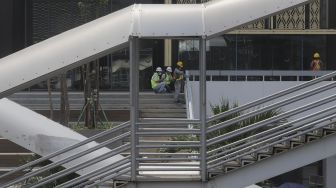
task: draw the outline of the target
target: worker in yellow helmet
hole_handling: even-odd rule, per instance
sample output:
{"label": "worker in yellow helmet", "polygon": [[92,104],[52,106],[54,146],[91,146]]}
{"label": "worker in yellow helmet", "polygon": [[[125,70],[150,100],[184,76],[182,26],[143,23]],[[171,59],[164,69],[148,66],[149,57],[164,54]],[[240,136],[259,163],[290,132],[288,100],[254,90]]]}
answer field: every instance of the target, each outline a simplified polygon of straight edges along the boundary
{"label": "worker in yellow helmet", "polygon": [[183,63],[182,61],[178,61],[177,63],[177,67],[175,69],[173,74],[173,78],[175,81],[174,85],[175,89],[174,99],[176,103],[180,102],[179,98],[178,97],[181,90],[181,89],[183,82],[184,76]]}
{"label": "worker in yellow helmet", "polygon": [[317,75],[316,76],[317,71],[321,70],[322,66],[323,65],[321,60],[320,58],[320,54],[316,52],[316,53],[313,54],[313,61],[312,59],[310,66],[312,71],[313,69],[315,76],[316,79]]}

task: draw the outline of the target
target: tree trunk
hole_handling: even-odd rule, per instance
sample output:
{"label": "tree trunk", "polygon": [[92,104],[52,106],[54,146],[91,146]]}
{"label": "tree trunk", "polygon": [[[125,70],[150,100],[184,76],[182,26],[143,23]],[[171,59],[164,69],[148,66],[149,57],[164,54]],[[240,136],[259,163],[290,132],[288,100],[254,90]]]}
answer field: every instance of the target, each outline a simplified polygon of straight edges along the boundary
{"label": "tree trunk", "polygon": [[60,108],[60,123],[65,126],[68,126],[70,114],[70,109],[68,97],[67,81],[66,74],[61,74],[59,78],[60,84],[61,99]]}
{"label": "tree trunk", "polygon": [[91,76],[90,78],[91,72],[91,68],[90,64],[92,63],[89,63],[85,65],[85,73],[84,90],[85,104],[83,104],[87,107],[83,110],[85,110],[85,127],[92,128],[93,128],[92,122],[91,111],[91,101],[92,97],[91,96],[92,92],[91,83]]}
{"label": "tree trunk", "polygon": [[95,81],[94,79],[95,84],[94,88],[95,92],[95,99],[94,101],[95,105],[94,103],[95,108],[94,108],[96,116],[95,115],[95,119],[94,122],[96,127],[97,125],[97,118],[99,111],[99,92],[100,92],[99,88],[100,78],[100,73],[99,60],[98,58],[95,62]]}
{"label": "tree trunk", "polygon": [[99,112],[98,110],[99,108],[99,60],[96,60],[96,61],[89,63],[85,66],[85,72],[84,91],[85,103],[84,105],[86,106],[85,111],[85,126],[91,129],[95,128],[97,124],[97,116]]}
{"label": "tree trunk", "polygon": [[49,105],[49,109],[50,115],[49,117],[52,121],[54,117],[53,108],[52,94],[51,89],[51,79],[48,79],[47,82],[48,91]]}

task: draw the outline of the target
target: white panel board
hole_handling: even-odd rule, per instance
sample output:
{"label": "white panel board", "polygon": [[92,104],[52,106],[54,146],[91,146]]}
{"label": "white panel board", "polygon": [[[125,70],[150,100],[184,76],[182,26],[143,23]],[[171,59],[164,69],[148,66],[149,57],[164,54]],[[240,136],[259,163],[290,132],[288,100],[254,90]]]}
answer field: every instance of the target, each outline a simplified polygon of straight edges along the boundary
{"label": "white panel board", "polygon": [[142,5],[140,8],[140,17],[139,21],[140,31],[139,36],[144,37],[168,37],[193,36],[199,36],[204,35],[203,30],[203,18],[202,13],[203,9],[203,5],[199,4],[187,5],[177,5],[168,4],[164,5]]}

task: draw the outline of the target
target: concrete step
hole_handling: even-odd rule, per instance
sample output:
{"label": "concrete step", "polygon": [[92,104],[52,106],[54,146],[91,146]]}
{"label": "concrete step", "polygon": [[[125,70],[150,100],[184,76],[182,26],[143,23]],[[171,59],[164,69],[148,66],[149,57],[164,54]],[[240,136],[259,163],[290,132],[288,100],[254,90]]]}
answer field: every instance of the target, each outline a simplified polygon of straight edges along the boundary
{"label": "concrete step", "polygon": [[151,109],[140,109],[140,112],[145,113],[184,113],[184,115],[186,110],[182,108],[172,109],[173,108],[161,109],[153,109],[149,108]]}
{"label": "concrete step", "polygon": [[186,118],[186,114],[184,113],[141,113],[140,116],[144,118]]}

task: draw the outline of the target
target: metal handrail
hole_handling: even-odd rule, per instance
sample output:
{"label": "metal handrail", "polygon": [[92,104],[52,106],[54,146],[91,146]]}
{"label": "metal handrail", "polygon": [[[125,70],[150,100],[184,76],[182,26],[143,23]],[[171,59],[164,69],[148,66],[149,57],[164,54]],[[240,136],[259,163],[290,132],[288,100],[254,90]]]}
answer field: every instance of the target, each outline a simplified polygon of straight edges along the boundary
{"label": "metal handrail", "polygon": [[[209,78],[210,82],[211,81],[215,80],[213,78],[217,76],[223,77],[227,77],[228,79],[222,81],[231,81],[230,77],[244,77],[245,81],[249,80],[245,78],[252,77],[260,77],[263,79],[259,80],[251,80],[254,81],[265,81],[265,77],[269,76],[272,77],[280,77],[279,81],[283,81],[282,77],[295,77],[295,81],[300,81],[299,78],[302,77],[309,77],[322,76],[329,73],[334,72],[330,70],[321,70],[317,72],[314,72],[310,70],[207,70],[206,74]],[[199,76],[199,71],[197,70],[189,70],[189,73],[193,79],[194,80],[195,80],[195,76]]]}
{"label": "metal handrail", "polygon": [[336,94],[331,96],[330,96],[317,101],[297,108],[284,113],[278,115],[267,119],[247,126],[219,136],[208,140],[208,146],[224,141],[239,135],[262,127],[268,125],[268,124],[273,122],[278,121],[287,117],[295,115],[310,109],[313,108],[320,106],[326,103],[331,102],[336,99]]}
{"label": "metal handrail", "polygon": [[[319,87],[294,96],[264,107],[260,108],[239,116],[226,121],[210,127],[207,129],[207,133],[211,133],[212,132],[229,126],[235,123],[237,123],[243,120],[245,120],[256,115],[261,114],[270,110],[276,109],[283,106],[287,105],[291,103],[296,102],[310,96],[320,93],[320,92],[328,90],[336,86],[336,82],[333,82],[326,85],[322,86]],[[214,119],[217,120],[221,118],[219,118]]]}
{"label": "metal handrail", "polygon": [[141,136],[148,135],[146,136],[150,135],[154,136],[171,135],[186,135],[193,134],[197,135],[201,133],[200,132],[199,130],[192,129],[194,130],[191,129],[190,130],[178,131],[154,131],[148,132],[150,131],[146,132],[137,132],[136,135],[143,135]]}
{"label": "metal handrail", "polygon": [[[209,164],[215,162],[213,161],[218,161],[224,158],[227,158],[227,156],[233,154],[234,152],[238,152],[236,150],[240,151],[240,149],[243,149],[244,150],[248,148],[253,144],[260,143],[264,141],[264,140],[277,138],[278,136],[283,134],[289,131],[291,131],[295,129],[301,128],[307,125],[305,124],[307,123],[302,123],[300,124],[295,126],[289,127],[285,129],[278,132],[276,132],[270,135],[267,135],[256,140],[254,140],[248,143],[250,145],[244,145],[237,147],[231,149],[233,150],[222,152],[224,153],[226,153],[222,156],[217,158],[212,161],[209,161]],[[321,117],[316,117],[311,119],[309,124],[311,124],[311,122],[314,122],[316,124],[323,120],[329,119],[335,115],[334,113],[330,114],[331,113],[328,113]],[[287,125],[284,126],[292,125],[296,122],[298,122],[298,120],[295,120],[285,124]],[[331,107],[334,108],[333,112],[335,112],[335,108],[336,106]],[[209,157],[208,160],[214,159]],[[300,118],[301,120],[303,119],[301,118]]]}
{"label": "metal handrail", "polygon": [[[96,158],[86,161],[75,166],[64,170],[47,177],[40,180],[39,181],[39,182],[33,185],[32,188],[37,188],[48,183],[66,175],[73,173],[79,170],[92,165],[116,155],[122,152],[130,149],[130,144],[126,144],[113,149],[107,153]],[[82,176],[80,177],[84,177],[86,176]],[[112,165],[115,163],[111,164]]]}
{"label": "metal handrail", "polygon": [[[272,127],[266,130],[247,137],[207,152],[207,169],[210,169],[254,152],[273,146],[272,144],[280,143],[280,140],[271,144],[267,144],[268,147],[254,148],[268,142],[276,140],[274,139],[288,140],[288,137],[282,138],[289,135],[298,130],[303,130],[329,119],[336,117],[333,113],[335,112],[335,106],[323,110],[295,120],[275,127]],[[255,108],[263,104],[269,102],[280,97],[285,96],[319,83],[325,80],[336,76],[336,71],[318,78],[304,83],[257,100],[244,105],[213,116],[207,119],[207,123],[215,121],[220,121],[227,116],[241,112],[246,112],[233,118],[216,124],[207,128],[207,134],[211,133],[255,116],[278,108],[314,95],[321,93],[330,89],[335,88],[335,82],[329,83],[310,90],[299,93],[294,96],[290,96],[280,101],[273,104],[269,104],[265,107],[259,108]],[[251,131],[253,131],[273,123],[298,114],[311,109],[333,101],[336,99],[336,94],[328,97],[280,114],[233,131],[211,138],[207,140],[207,147],[223,142],[227,140]],[[327,125],[323,124],[308,130],[315,130]],[[308,125],[302,122],[307,122],[309,118],[310,123]],[[308,132],[304,131],[299,134],[300,136]],[[245,111],[254,107],[249,113]],[[252,147],[253,151],[249,151]],[[315,117],[310,117],[312,115]]]}
{"label": "metal handrail", "polygon": [[184,167],[195,166],[199,166],[199,162],[195,161],[191,161],[194,163],[178,163],[180,162],[175,163],[171,162],[167,163],[147,163],[149,162],[145,163],[140,163],[140,166],[161,166],[162,168],[163,164],[165,166],[179,166]]}
{"label": "metal handrail", "polygon": [[200,171],[200,168],[199,167],[196,167],[192,168],[149,168],[141,169],[137,169],[137,171]]}
{"label": "metal handrail", "polygon": [[78,143],[77,143],[48,155],[45,156],[41,158],[28,163],[21,166],[12,170],[12,171],[6,173],[0,176],[0,179],[13,174],[17,172],[21,171],[29,167],[33,166],[50,159],[54,157],[59,155],[77,148],[93,141],[104,136],[115,132],[126,128],[130,126],[130,124],[129,122],[125,122],[125,123],[120,124],[115,127],[105,131],[97,134]]}
{"label": "metal handrail", "polygon": [[114,173],[119,171],[130,166],[130,159],[129,157],[121,160],[116,163],[113,164],[96,170],[85,175],[81,176],[69,181],[55,187],[56,188],[63,188],[72,187],[75,185],[91,178],[99,176],[99,174],[102,174],[106,172],[110,173]]}
{"label": "metal handrail", "polygon": [[191,160],[196,161],[201,159],[199,158],[191,158],[193,159],[189,158],[137,158],[137,161],[189,161]]}
{"label": "metal handrail", "polygon": [[186,124],[184,125],[191,124],[199,124],[200,122],[200,120],[198,119],[188,119],[188,120],[180,118],[140,118],[138,122],[135,124],[140,125],[149,125],[162,124],[162,122],[165,122],[166,126],[167,125],[173,124],[171,125],[178,124]]}
{"label": "metal handrail", "polygon": [[[207,153],[208,155],[207,159],[208,161],[223,155],[231,152],[240,148],[243,148],[249,146],[254,143],[258,142],[264,139],[270,138],[282,133],[287,130],[295,128],[304,124],[307,119],[314,117],[314,119],[323,118],[327,116],[329,116],[335,113],[336,113],[336,106],[332,106],[332,107],[327,108],[322,111],[318,112],[296,119],[295,120],[281,125],[250,136],[229,144],[223,146],[212,150]],[[292,125],[296,123],[300,123],[299,125],[289,126]],[[317,116],[321,114],[324,114],[321,116]],[[278,131],[276,132],[273,131]],[[259,138],[257,139],[254,138]]]}
{"label": "metal handrail", "polygon": [[194,118],[193,101],[193,95],[190,83],[189,78],[190,75],[188,70],[186,71],[185,72],[186,77],[185,86],[185,95],[187,110],[187,118],[190,119],[194,119],[195,117]]}
{"label": "metal handrail", "polygon": [[[210,169],[252,153],[285,141],[291,138],[295,135],[301,136],[308,132],[328,125],[336,121],[323,122],[335,117],[336,105],[311,114],[280,125],[269,129],[207,152],[207,165],[206,169]],[[141,153],[137,150],[138,154],[135,160],[146,168],[137,167],[136,171],[199,171],[204,170],[200,167],[201,155],[198,153],[185,153],[181,154],[157,153]],[[177,118],[173,119],[161,118],[142,118],[135,124],[139,126],[135,134],[138,136],[157,136],[168,135],[172,136],[177,135],[200,135],[200,129],[195,127],[191,129],[181,128],[165,128],[160,126],[153,128],[145,128],[140,126],[160,124],[171,125],[179,124],[183,125],[194,124],[200,124],[200,120],[194,119],[188,120]],[[267,119],[207,140],[207,147],[223,142],[234,137],[260,128],[283,119],[293,116],[335,100],[336,94],[280,114]],[[129,157],[112,164],[81,176],[57,187],[85,186],[90,187],[129,172],[130,168],[134,168],[130,163]],[[280,101],[246,113],[234,118],[207,128],[207,134],[213,132],[270,110],[275,109],[317,94],[335,87],[336,82],[332,82],[325,85],[289,97]],[[336,76],[336,72],[334,72],[316,79],[242,106],[209,118],[208,123],[219,120],[234,113],[241,112],[269,101],[295,92],[321,82],[326,79]],[[113,149],[108,153],[64,170],[42,179],[37,183],[32,185],[32,187],[38,187],[64,176],[90,166],[117,154],[120,154],[130,149],[130,142]],[[108,140],[96,146],[51,164],[43,167],[35,172],[28,173],[10,184],[16,183],[50,169],[54,167],[59,166],[79,157],[101,148],[109,144],[130,136],[130,132],[127,132]],[[135,145],[137,149],[160,148],[187,148],[191,149],[200,148],[201,144],[200,141],[158,141],[138,140],[138,143]],[[69,147],[42,158],[38,160],[18,168],[16,172],[84,145],[101,137],[123,129],[129,128],[130,123],[126,122],[116,127]],[[188,165],[175,164],[171,162],[187,162],[185,161],[196,162]],[[179,168],[184,166],[189,166],[193,168]],[[170,168],[164,168],[165,164]],[[0,178],[5,177],[3,174]]]}
{"label": "metal handrail", "polygon": [[[100,184],[109,180],[115,178],[119,176],[127,173],[130,172],[131,168],[129,167],[126,168],[115,174],[109,175],[108,174],[110,174],[110,172],[104,173],[94,178],[90,179],[90,181],[82,183],[83,184],[78,184],[80,185],[73,187],[76,188],[82,188],[84,185],[88,185],[88,186],[85,188],[90,188]],[[88,183],[94,183],[89,185],[87,184],[90,184]],[[97,179],[99,179],[101,178],[103,179],[99,180]],[[106,176],[107,174],[108,176]],[[103,178],[101,177],[105,177]]]}
{"label": "metal handrail", "polygon": [[[284,138],[279,140],[263,146],[257,149],[253,149],[245,153],[237,155],[231,158],[224,160],[212,165],[208,165],[208,169],[214,168],[228,162],[239,158],[256,152],[267,148],[275,145],[289,140],[306,134],[310,132],[314,131],[332,124],[336,122],[336,120],[330,121],[329,120],[336,117],[336,115],[332,115],[332,116],[327,117],[316,121],[301,127],[299,127],[296,129],[286,133],[281,134],[276,137],[274,137],[264,141],[262,142],[268,142],[266,141],[274,140],[277,138]],[[285,137],[283,136],[286,136],[296,131],[302,131],[300,132],[291,136]],[[317,123],[321,123],[323,121],[329,121],[325,124],[319,125],[316,126]],[[310,127],[313,126],[312,128],[303,131],[300,130],[308,127]],[[265,144],[263,143],[258,143],[258,145]],[[256,144],[252,145],[255,147]]]}
{"label": "metal handrail", "polygon": [[223,118],[241,111],[243,111],[253,107],[258,106],[264,103],[268,102],[272,100],[300,90],[308,87],[321,82],[325,80],[330,79],[335,76],[336,76],[336,71],[331,73],[330,73],[309,81],[290,88],[283,90],[279,92],[262,98],[246,104],[229,110],[225,112],[218,114],[208,118],[207,121],[208,123]]}
{"label": "metal handrail", "polygon": [[120,135],[104,142],[98,145],[87,150],[85,150],[81,152],[74,155],[69,156],[61,160],[42,167],[35,171],[33,171],[22,176],[10,182],[3,186],[8,186],[13,185],[20,182],[24,180],[32,177],[42,173],[46,171],[54,168],[76,159],[90,153],[106,146],[109,144],[110,144],[125,138],[130,135],[130,132],[126,132],[126,133]]}

